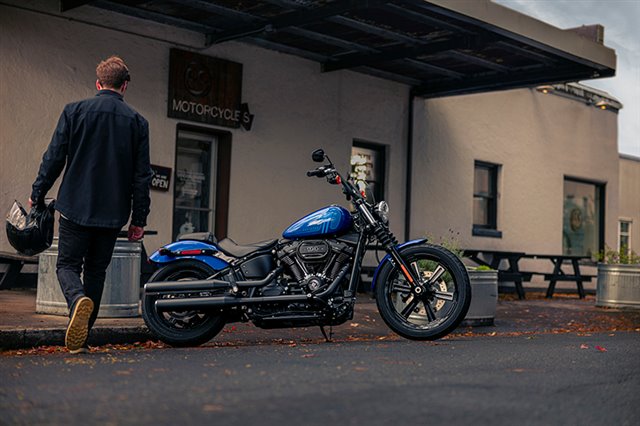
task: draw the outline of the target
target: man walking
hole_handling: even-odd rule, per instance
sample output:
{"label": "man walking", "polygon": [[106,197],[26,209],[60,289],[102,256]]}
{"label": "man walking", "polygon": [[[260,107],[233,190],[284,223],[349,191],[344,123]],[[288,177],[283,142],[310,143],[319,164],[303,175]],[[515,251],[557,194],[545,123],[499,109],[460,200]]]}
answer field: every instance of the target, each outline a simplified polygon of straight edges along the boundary
{"label": "man walking", "polygon": [[44,205],[45,196],[65,168],[55,207],[60,213],[57,276],[70,310],[70,319],[65,338],[66,347],[73,353],[87,352],[86,340],[98,314],[107,268],[110,262],[118,233],[131,217],[128,235],[130,241],[140,240],[143,236],[150,205],[149,184],[152,174],[149,157],[148,122],[123,101],[130,79],[128,68],[121,58],[113,56],[98,64],[96,87],[98,91],[95,97],[65,106],[32,188],[30,203]]}

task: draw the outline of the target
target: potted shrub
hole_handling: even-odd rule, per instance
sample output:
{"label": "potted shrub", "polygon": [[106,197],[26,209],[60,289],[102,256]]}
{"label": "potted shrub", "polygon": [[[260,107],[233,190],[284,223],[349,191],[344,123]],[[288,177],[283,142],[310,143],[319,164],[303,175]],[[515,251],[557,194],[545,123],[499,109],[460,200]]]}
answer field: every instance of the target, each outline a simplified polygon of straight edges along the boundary
{"label": "potted shrub", "polygon": [[480,266],[478,267],[467,267],[468,274],[470,279],[472,296],[469,310],[462,325],[480,326],[493,325],[495,317],[498,295],[498,271],[492,269],[486,266]]}
{"label": "potted shrub", "polygon": [[[493,325],[496,311],[498,296],[498,271],[492,269],[486,266],[470,267],[468,265],[467,270],[469,276],[471,287],[471,301],[469,310],[462,325],[473,326],[480,326]],[[449,238],[441,238],[438,244],[444,247],[462,259],[464,250],[460,246],[460,244],[457,238],[458,232],[454,236],[454,231],[450,229],[450,234]]]}
{"label": "potted shrub", "polygon": [[609,307],[616,307],[640,309],[640,257],[634,252],[623,247],[618,251],[608,248],[599,255],[598,272],[596,294],[596,306]]}

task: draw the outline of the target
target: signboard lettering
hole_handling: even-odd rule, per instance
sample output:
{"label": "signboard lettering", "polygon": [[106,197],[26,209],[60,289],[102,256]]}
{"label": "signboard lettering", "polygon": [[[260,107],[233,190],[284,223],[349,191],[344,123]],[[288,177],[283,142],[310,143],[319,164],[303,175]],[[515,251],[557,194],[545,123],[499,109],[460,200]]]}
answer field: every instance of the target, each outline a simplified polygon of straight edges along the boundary
{"label": "signboard lettering", "polygon": [[247,130],[251,129],[253,116],[249,111],[248,104],[241,102],[242,80],[242,64],[217,58],[210,57],[177,49],[170,49],[170,66],[168,108],[168,117],[183,119],[234,128],[242,127]]}
{"label": "signboard lettering", "polygon": [[151,183],[150,189],[166,192],[169,190],[172,169],[170,168],[155,165],[151,164],[151,168],[154,174],[152,178]]}

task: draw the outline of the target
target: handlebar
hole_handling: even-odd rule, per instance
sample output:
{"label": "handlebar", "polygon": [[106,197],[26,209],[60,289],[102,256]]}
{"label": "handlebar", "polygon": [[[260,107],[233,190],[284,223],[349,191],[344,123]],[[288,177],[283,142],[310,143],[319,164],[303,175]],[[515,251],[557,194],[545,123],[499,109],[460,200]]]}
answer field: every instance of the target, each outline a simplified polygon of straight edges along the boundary
{"label": "handlebar", "polygon": [[357,188],[348,180],[342,179],[335,169],[330,165],[324,165],[312,170],[307,171],[306,174],[309,177],[319,177],[317,178],[327,177],[328,181],[333,184],[340,184],[347,199],[355,203],[359,201],[364,201],[364,199]]}
{"label": "handlebar", "polygon": [[319,178],[328,176],[335,172],[335,170],[330,166],[325,166],[320,166],[313,170],[307,171],[307,176],[310,177],[314,176],[319,177]]}

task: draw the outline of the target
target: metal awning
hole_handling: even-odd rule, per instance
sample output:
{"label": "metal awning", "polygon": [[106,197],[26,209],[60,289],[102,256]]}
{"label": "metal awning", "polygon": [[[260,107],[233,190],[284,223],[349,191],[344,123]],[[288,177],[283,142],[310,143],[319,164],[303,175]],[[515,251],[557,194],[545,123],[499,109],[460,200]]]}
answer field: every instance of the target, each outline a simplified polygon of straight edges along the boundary
{"label": "metal awning", "polygon": [[351,70],[411,85],[414,94],[427,98],[473,93],[613,76],[615,72],[615,54],[613,50],[570,31],[562,30],[486,0],[386,0],[209,0],[104,0],[94,1],[62,0],[61,7],[62,12],[83,5],[88,5],[205,34],[207,45],[237,40],[320,62],[322,72]]}

